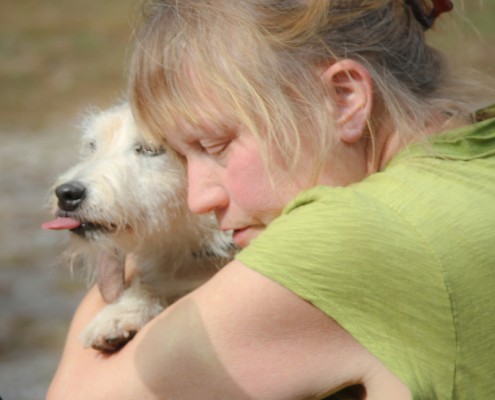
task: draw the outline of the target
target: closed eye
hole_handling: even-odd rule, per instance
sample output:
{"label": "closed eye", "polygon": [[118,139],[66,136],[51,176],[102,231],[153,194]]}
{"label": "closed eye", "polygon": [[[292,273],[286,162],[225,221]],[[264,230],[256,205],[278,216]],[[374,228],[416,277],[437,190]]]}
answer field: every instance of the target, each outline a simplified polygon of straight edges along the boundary
{"label": "closed eye", "polygon": [[154,157],[159,156],[165,153],[165,149],[164,148],[160,146],[158,147],[146,146],[140,143],[139,143],[134,146],[134,151],[136,154],[148,157]]}
{"label": "closed eye", "polygon": [[217,157],[221,156],[225,151],[229,145],[231,141],[227,141],[216,144],[202,145],[202,146],[206,152],[210,155]]}

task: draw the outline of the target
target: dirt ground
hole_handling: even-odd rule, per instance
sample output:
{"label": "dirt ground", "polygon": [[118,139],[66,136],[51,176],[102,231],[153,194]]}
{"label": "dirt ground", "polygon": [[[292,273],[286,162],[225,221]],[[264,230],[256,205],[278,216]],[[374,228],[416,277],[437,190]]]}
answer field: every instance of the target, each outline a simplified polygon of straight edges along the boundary
{"label": "dirt ground", "polygon": [[[38,400],[43,398],[61,354],[64,338],[73,312],[84,292],[83,285],[73,280],[67,270],[57,262],[65,237],[65,233],[41,231],[40,224],[50,216],[45,206],[47,192],[54,177],[77,159],[77,133],[74,125],[80,112],[89,105],[107,107],[122,93],[129,45],[138,0],[62,0],[48,0],[41,2],[34,0],[5,0],[0,7],[0,196],[0,394],[4,400]],[[491,0],[458,0],[455,7],[464,5],[472,19],[462,20],[458,27],[438,41],[458,63],[477,66],[495,77],[495,2]],[[470,32],[467,38],[461,30]]]}

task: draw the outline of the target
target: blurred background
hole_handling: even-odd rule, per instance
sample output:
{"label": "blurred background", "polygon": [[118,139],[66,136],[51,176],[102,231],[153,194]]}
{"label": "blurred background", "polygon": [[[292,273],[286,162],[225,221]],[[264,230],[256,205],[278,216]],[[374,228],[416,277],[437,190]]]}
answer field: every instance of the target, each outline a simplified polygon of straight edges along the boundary
{"label": "blurred background", "polygon": [[[0,4],[0,316],[0,396],[5,400],[42,400],[61,354],[64,338],[72,315],[85,290],[83,285],[71,277],[69,271],[60,264],[58,258],[66,238],[65,233],[41,231],[40,224],[51,217],[45,205],[48,188],[59,173],[76,161],[78,155],[76,126],[82,112],[90,106],[106,108],[123,96],[129,51],[140,0],[22,0],[3,0]],[[495,77],[495,0],[457,0],[455,14],[445,15],[432,34],[429,40],[445,50],[456,64],[479,69]]]}
{"label": "blurred background", "polygon": [[83,111],[90,106],[106,108],[123,96],[128,55],[135,20],[139,10],[139,0],[1,0],[0,5],[0,266],[0,396],[5,400],[43,400],[61,354],[63,342],[72,314],[84,291],[84,285],[71,277],[69,271],[58,261],[67,233],[42,231],[39,225],[51,217],[46,205],[46,194],[55,177],[78,158],[77,137],[79,132],[75,127]]}

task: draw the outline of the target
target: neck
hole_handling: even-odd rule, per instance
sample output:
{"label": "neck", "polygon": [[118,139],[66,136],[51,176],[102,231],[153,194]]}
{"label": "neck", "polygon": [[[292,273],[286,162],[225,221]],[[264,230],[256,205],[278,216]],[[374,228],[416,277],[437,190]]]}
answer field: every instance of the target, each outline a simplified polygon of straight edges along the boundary
{"label": "neck", "polygon": [[367,164],[367,174],[369,175],[383,170],[389,161],[403,148],[407,145],[406,141],[399,135],[397,131],[391,131],[385,132],[381,129],[380,134],[372,136],[370,133],[366,150]]}
{"label": "neck", "polygon": [[465,124],[465,122],[458,120],[453,120],[447,116],[442,114],[436,114],[431,117],[422,131],[412,135],[403,135],[395,129],[387,128],[394,125],[388,119],[374,129],[375,134],[372,140],[372,134],[369,135],[367,147],[367,171],[368,175],[383,170],[390,160],[411,142],[416,141],[428,136],[434,135],[447,130],[457,128]]}

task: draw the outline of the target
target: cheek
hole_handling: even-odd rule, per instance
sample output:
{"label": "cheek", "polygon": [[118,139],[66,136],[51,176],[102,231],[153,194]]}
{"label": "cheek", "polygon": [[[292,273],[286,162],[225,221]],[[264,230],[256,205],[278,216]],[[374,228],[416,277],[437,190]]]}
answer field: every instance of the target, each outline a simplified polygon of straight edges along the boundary
{"label": "cheek", "polygon": [[[228,185],[228,189],[233,200],[238,204],[250,209],[272,208],[278,201],[278,197],[273,185],[264,167],[263,161],[259,155],[247,154],[237,154],[229,163],[227,178]],[[275,187],[278,186],[275,182]]]}
{"label": "cheek", "polygon": [[245,185],[233,184],[232,191],[232,199],[240,206],[246,210],[254,211],[259,210],[257,211],[271,210],[280,203],[271,186],[265,185],[259,180],[249,179],[244,182],[251,182]]}

